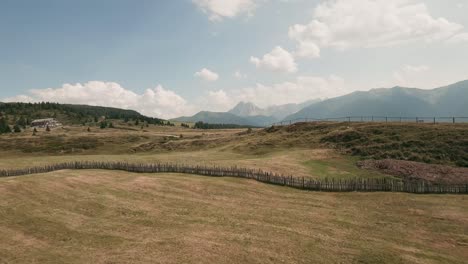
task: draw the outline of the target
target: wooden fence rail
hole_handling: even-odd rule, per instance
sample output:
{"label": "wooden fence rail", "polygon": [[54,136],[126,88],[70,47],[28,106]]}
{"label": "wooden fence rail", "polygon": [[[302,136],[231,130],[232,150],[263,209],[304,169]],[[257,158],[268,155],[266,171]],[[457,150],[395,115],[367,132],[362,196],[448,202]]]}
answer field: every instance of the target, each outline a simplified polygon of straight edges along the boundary
{"label": "wooden fence rail", "polygon": [[236,177],[250,179],[265,183],[286,186],[299,189],[313,191],[342,192],[401,192],[423,194],[427,194],[431,193],[436,194],[468,194],[468,184],[434,184],[424,181],[410,182],[393,179],[363,179],[359,178],[345,179],[315,179],[300,177],[286,176],[264,171],[237,167],[198,166],[194,166],[165,163],[143,164],[120,162],[71,162],[20,169],[0,170],[0,177],[10,177],[51,172],[61,170],[97,169],[106,170],[118,170],[137,173],[179,173],[218,177]]}
{"label": "wooden fence rail", "polygon": [[350,122],[374,122],[397,123],[411,123],[409,122],[418,123],[436,124],[443,123],[468,123],[468,117],[406,117],[384,116],[348,116],[344,117],[339,117],[317,118],[312,117],[304,118],[300,118],[289,120],[285,120],[271,124],[271,126],[281,126],[304,122]]}

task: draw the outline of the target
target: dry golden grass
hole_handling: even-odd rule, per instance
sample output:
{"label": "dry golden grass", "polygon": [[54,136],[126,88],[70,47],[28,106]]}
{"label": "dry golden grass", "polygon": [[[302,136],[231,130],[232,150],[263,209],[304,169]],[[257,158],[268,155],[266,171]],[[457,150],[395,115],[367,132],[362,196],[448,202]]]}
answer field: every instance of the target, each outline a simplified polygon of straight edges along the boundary
{"label": "dry golden grass", "polygon": [[[62,171],[47,174],[0,179],[0,263],[463,263],[468,257],[468,200],[467,196],[393,194],[389,193],[315,193],[268,185],[243,179],[206,177],[172,174],[138,174],[104,171]],[[49,133],[41,131],[35,136],[29,131],[14,135],[0,135],[0,169],[19,168],[71,161],[96,161],[163,162],[256,168],[288,175],[312,177],[389,177],[382,174],[359,169],[355,165],[356,159],[340,155],[319,141],[325,133],[313,126],[294,132],[295,126],[274,131],[258,131],[248,134],[243,130],[195,130],[176,127],[156,127],[142,128],[114,124],[122,129],[105,129],[93,128],[89,134],[84,127],[70,127],[55,129]]]}
{"label": "dry golden grass", "polygon": [[466,196],[393,194],[389,193],[315,193],[264,184],[248,180],[231,178],[217,178],[172,174],[137,174],[103,171],[61,171],[53,173],[0,179],[0,263],[464,263],[468,257],[468,201]]}
{"label": "dry golden grass", "polygon": [[[363,170],[356,171],[355,160],[339,155],[334,151],[318,145],[318,138],[304,144],[300,143],[309,139],[304,136],[300,142],[289,143],[278,137],[278,134],[266,134],[259,131],[247,134],[245,129],[223,130],[197,130],[178,127],[165,127],[151,126],[142,130],[135,127],[123,127],[127,129],[105,129],[93,128],[91,133],[87,132],[85,127],[80,127],[55,128],[49,133],[41,130],[36,136],[32,136],[28,131],[18,134],[0,136],[0,169],[17,168],[63,162],[92,160],[107,161],[152,162],[171,162],[198,165],[238,166],[245,167],[301,177],[344,177],[348,176],[375,177],[386,177],[382,174],[377,172],[369,173]],[[326,160],[326,170],[313,164]]]}

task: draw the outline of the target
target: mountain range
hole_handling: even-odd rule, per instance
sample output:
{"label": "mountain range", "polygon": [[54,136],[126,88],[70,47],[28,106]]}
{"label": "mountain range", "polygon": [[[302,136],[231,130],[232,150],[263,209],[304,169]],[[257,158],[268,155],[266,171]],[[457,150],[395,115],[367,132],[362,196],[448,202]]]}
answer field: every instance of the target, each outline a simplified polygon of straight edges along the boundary
{"label": "mountain range", "polygon": [[193,116],[176,118],[172,120],[184,122],[196,122],[232,124],[255,126],[267,126],[275,122],[303,118],[325,118],[351,116],[375,116],[418,117],[468,116],[468,80],[430,90],[404,87],[382,88],[373,89],[368,91],[358,91],[342,96],[324,100],[310,100],[300,104],[289,104],[272,106],[265,108],[261,108],[250,102],[240,102],[232,109],[227,112],[214,112],[202,111]]}
{"label": "mountain range", "polygon": [[435,117],[468,116],[468,80],[450,85],[430,90],[399,87],[374,89],[364,92],[360,91],[351,93],[347,95],[329,99],[306,107],[299,111],[284,118],[286,120],[291,120],[299,118],[323,118],[353,116],[382,116],[405,117]]}
{"label": "mountain range", "polygon": [[213,124],[232,124],[263,127],[264,126],[268,126],[275,122],[277,122],[289,115],[297,112],[305,107],[320,101],[321,100],[311,100],[300,104],[294,104],[276,105],[265,108],[261,108],[250,102],[240,102],[233,108],[227,112],[218,112],[202,111],[192,116],[184,116],[171,120],[181,122],[196,122],[200,121]]}

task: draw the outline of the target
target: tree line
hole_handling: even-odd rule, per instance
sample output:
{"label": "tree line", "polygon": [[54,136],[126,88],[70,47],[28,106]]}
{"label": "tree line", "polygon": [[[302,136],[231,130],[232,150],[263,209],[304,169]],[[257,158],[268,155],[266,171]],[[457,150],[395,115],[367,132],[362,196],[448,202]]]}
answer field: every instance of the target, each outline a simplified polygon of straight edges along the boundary
{"label": "tree line", "polygon": [[46,118],[60,118],[60,120],[67,124],[75,124],[98,123],[101,118],[107,119],[122,120],[126,122],[141,122],[143,123],[164,126],[174,126],[171,122],[162,119],[145,116],[135,111],[108,107],[81,105],[62,104],[46,102],[42,102],[38,103],[0,103],[0,118],[4,118],[6,122],[13,126],[17,125],[24,128],[30,125],[32,120]]}
{"label": "tree line", "polygon": [[197,122],[196,122],[194,126],[195,129],[226,129],[245,128],[254,128],[254,126],[243,125],[231,124],[215,124],[205,123],[201,121]]}

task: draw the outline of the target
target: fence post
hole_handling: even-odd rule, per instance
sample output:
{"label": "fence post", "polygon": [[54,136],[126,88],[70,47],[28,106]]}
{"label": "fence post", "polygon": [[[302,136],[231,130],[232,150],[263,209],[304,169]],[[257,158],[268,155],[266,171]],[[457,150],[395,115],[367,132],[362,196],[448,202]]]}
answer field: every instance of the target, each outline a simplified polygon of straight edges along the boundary
{"label": "fence post", "polygon": [[455,125],[455,117],[453,117],[453,122]]}
{"label": "fence post", "polygon": [[436,118],[434,116],[433,123],[436,124]]}

